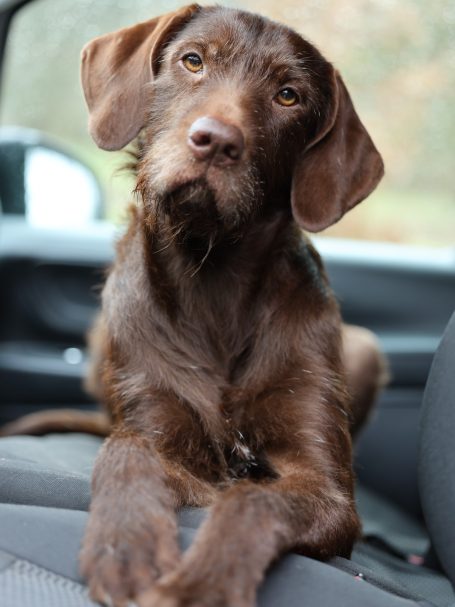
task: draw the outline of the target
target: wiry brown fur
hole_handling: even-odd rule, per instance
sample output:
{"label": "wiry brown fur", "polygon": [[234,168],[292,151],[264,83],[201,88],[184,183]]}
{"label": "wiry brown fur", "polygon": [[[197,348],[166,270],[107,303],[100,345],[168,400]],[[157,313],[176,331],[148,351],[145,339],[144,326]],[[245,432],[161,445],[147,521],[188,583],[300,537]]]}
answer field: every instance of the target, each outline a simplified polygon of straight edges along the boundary
{"label": "wiry brown fur", "polygon": [[[380,378],[380,357],[368,333],[359,349],[345,346],[358,330],[347,327],[343,343],[339,311],[318,255],[297,224],[316,230],[332,223],[373,189],[383,173],[380,157],[359,120],[340,77],[314,47],[287,28],[241,11],[194,7],[94,40],[84,51],[83,81],[91,116],[91,130],[98,144],[110,150],[124,146],[140,128],[143,147],[138,161],[137,188],[140,204],[134,209],[103,292],[102,313],[96,327],[97,369],[91,380],[111,416],[112,430],[99,455],[94,470],[91,512],[81,554],[81,565],[95,599],[123,606],[131,597],[142,607],[250,607],[265,570],[278,555],[292,548],[321,560],[336,555],[348,556],[360,529],[354,502],[347,369],[352,388],[364,410],[369,408]],[[202,115],[239,128],[246,144],[242,157],[226,167],[194,158],[187,144],[188,129]],[[178,548],[175,509],[185,504],[212,507],[192,547],[182,556]],[[287,84],[298,90],[300,101],[297,107],[284,108],[276,103],[276,92]],[[197,52],[204,59],[204,73],[198,76],[187,71],[180,60],[187,52]],[[360,381],[367,368],[372,370],[369,382]],[[354,354],[343,362],[342,351]]]}

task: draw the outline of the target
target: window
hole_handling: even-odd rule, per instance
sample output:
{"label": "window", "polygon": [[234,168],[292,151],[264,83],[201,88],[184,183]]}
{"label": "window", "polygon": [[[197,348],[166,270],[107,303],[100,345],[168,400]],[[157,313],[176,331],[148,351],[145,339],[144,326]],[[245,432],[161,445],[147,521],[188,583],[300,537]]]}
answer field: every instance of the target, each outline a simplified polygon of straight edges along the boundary
{"label": "window", "polygon": [[[267,0],[223,3],[259,12],[291,25],[314,43],[340,69],[362,118],[385,159],[386,176],[379,188],[368,200],[350,213],[338,224],[325,232],[331,236],[433,245],[452,245],[454,241],[455,213],[455,180],[453,145],[455,138],[455,4],[449,0],[326,0],[284,0],[278,3]],[[31,3],[19,11],[12,24],[6,56],[0,119],[2,125],[20,125],[37,129],[54,138],[90,166],[102,183],[105,197],[105,217],[118,222],[131,195],[132,180],[118,169],[129,159],[122,153],[112,154],[98,150],[87,134],[87,116],[78,78],[80,51],[84,43],[95,36],[175,8],[181,3],[160,1],[152,4],[143,0],[42,0]]]}

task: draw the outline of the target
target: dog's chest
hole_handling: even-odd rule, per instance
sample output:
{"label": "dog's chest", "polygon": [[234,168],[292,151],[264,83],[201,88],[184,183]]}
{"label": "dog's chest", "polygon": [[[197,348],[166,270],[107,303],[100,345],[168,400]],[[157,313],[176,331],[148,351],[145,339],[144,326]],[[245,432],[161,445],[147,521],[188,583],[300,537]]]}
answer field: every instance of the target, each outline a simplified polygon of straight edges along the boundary
{"label": "dog's chest", "polygon": [[170,340],[181,350],[182,354],[194,367],[209,370],[213,377],[222,378],[228,387],[242,368],[248,365],[248,360],[254,348],[254,337],[259,328],[255,312],[256,299],[248,297],[245,287],[229,277],[215,282],[208,290],[207,286],[187,290],[181,295],[176,320],[168,334]]}
{"label": "dog's chest", "polygon": [[276,473],[270,465],[263,450],[252,450],[249,445],[247,440],[240,430],[233,429],[229,442],[225,445],[223,454],[228,474],[232,479],[236,479],[249,478],[255,480],[262,480],[276,478]]}

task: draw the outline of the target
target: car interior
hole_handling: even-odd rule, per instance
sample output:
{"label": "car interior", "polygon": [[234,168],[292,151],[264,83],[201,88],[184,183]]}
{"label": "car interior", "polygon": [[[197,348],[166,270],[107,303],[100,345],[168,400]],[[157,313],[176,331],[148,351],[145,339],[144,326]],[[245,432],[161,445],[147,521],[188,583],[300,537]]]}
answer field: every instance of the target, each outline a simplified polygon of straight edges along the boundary
{"label": "car interior", "polygon": [[[455,607],[455,375],[455,246],[439,247],[321,237],[313,239],[324,260],[345,321],[369,328],[377,335],[389,366],[390,380],[380,396],[374,413],[355,443],[356,493],[364,531],[349,560],[338,557],[325,564],[297,554],[284,555],[270,570],[260,590],[257,605],[294,607],[349,606],[412,606]],[[98,175],[75,149],[40,130],[39,125],[9,124],[0,112],[0,426],[27,413],[48,409],[94,410],[97,406],[82,389],[87,366],[86,335],[96,314],[105,270],[113,260],[115,240],[122,228],[105,219],[105,194]],[[93,604],[79,572],[77,556],[90,502],[90,474],[102,438],[76,433],[0,438],[0,607],[87,607]],[[0,0],[0,74],[7,58],[8,38],[16,19],[29,4],[40,5],[39,0]],[[179,513],[181,544],[188,547],[205,513],[188,507]],[[68,196],[85,202],[59,207],[63,182]],[[56,225],[45,222],[50,207]],[[6,91],[4,77],[0,94],[0,108]],[[81,0],[88,20],[91,4]]]}

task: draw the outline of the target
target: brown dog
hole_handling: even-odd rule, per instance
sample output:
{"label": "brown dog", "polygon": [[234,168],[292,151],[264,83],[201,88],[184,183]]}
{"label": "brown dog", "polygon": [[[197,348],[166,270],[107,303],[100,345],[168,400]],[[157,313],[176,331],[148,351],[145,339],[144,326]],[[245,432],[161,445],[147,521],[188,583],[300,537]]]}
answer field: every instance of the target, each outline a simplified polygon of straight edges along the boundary
{"label": "brown dog", "polygon": [[[137,183],[140,205],[132,210],[129,229],[121,241],[103,293],[102,312],[93,335],[97,365],[92,380],[111,417],[112,429],[95,463],[91,511],[80,560],[93,597],[120,606],[132,598],[142,607],[250,607],[267,566],[281,553],[292,548],[322,560],[335,555],[349,556],[360,529],[353,497],[350,424],[356,427],[369,407],[379,382],[381,361],[369,334],[352,327],[342,331],[338,307],[329,286],[319,257],[299,228],[318,232],[336,221],[374,189],[384,173],[381,158],[357,115],[341,77],[313,46],[289,29],[247,12],[193,5],[173,13],[93,40],[83,51],[82,80],[89,111],[91,134],[100,148],[120,150],[140,133]],[[175,510],[184,504],[212,507],[191,548],[182,557],[178,548]],[[350,423],[351,406],[346,385],[347,368],[357,417]]]}

